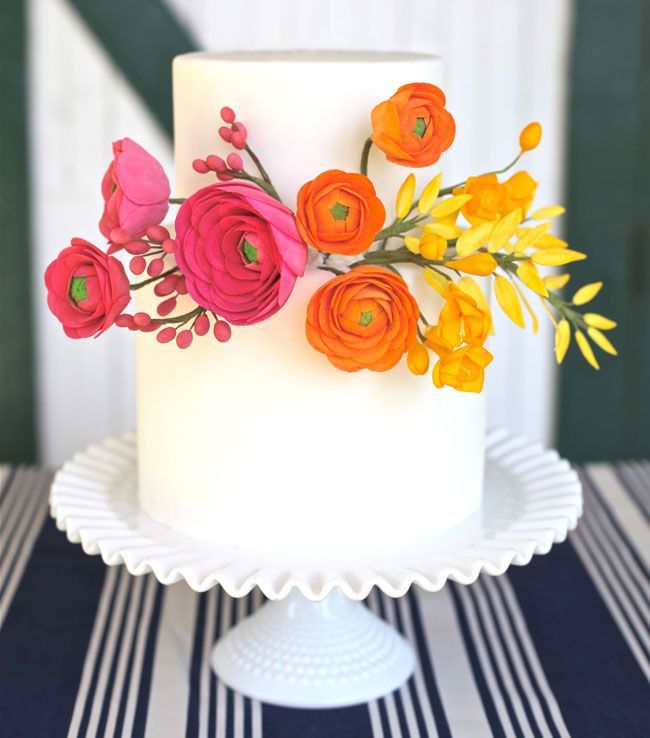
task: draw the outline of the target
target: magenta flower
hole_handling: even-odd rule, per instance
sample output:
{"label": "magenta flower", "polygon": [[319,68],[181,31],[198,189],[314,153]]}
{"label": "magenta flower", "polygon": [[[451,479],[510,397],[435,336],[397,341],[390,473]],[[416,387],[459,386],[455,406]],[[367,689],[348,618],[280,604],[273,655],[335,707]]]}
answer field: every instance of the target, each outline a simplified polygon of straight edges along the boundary
{"label": "magenta flower", "polygon": [[58,257],[49,265],[45,273],[45,284],[48,290],[47,301],[51,312],[59,319],[67,336],[71,338],[85,338],[93,335],[98,336],[111,326],[130,301],[129,281],[121,262],[83,239],[73,238],[70,246],[62,250]]}
{"label": "magenta flower", "polygon": [[291,293],[297,278],[303,275],[307,260],[307,248],[297,233],[293,212],[252,183],[234,180],[214,184],[199,190],[181,206],[176,219],[176,261],[186,280],[189,293],[198,304],[235,325],[249,325],[268,319],[285,304]]}
{"label": "magenta flower", "polygon": [[[113,143],[114,157],[106,172],[102,181],[102,193],[104,200],[104,210],[99,225],[102,234],[110,240],[111,230],[118,228],[123,229],[134,238],[142,236],[148,227],[159,224],[165,216],[169,207],[170,187],[169,181],[160,163],[143,148],[131,139],[125,138]],[[122,245],[112,244],[109,253],[119,249]]]}

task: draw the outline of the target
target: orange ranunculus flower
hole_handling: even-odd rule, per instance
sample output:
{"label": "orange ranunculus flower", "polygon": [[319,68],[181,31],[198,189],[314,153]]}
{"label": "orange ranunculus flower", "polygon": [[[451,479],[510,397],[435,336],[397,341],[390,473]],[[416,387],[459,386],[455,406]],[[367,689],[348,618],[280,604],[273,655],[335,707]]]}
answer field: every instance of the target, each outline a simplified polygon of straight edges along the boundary
{"label": "orange ranunculus flower", "polygon": [[318,351],[324,354],[335,367],[350,372],[366,369],[385,371],[395,366],[417,338],[418,304],[402,278],[388,269],[374,266],[360,266],[323,284],[313,295],[307,308],[306,333],[309,343]]}
{"label": "orange ranunculus flower", "polygon": [[444,353],[434,367],[432,374],[434,385],[439,388],[446,385],[460,391],[478,393],[482,391],[484,380],[484,369],[492,361],[493,357],[483,346],[475,345],[466,345],[453,351]]}
{"label": "orange ranunculus flower", "polygon": [[372,140],[385,154],[389,161],[409,167],[423,167],[431,165],[438,161],[442,153],[450,147],[455,137],[455,124],[453,116],[445,108],[446,99],[443,91],[434,85],[426,83],[413,83],[401,86],[392,97],[376,106],[371,112],[372,132]]}
{"label": "orange ranunculus flower", "polygon": [[518,208],[525,214],[533,200],[537,183],[526,171],[516,173],[503,183],[499,182],[496,174],[485,174],[468,178],[464,186],[454,189],[454,195],[463,194],[470,194],[474,197],[463,206],[461,211],[464,216],[473,226],[483,222],[497,220]]}
{"label": "orange ranunculus flower", "polygon": [[484,343],[489,333],[491,325],[491,316],[489,311],[480,307],[474,298],[454,284],[449,283],[445,297],[446,301],[440,312],[437,325],[430,327],[426,333],[426,345],[441,356],[459,347],[462,343],[480,345]]}
{"label": "orange ranunculus flower", "polygon": [[386,216],[385,208],[377,196],[373,184],[366,176],[356,173],[348,173],[338,170],[327,170],[303,185],[298,193],[296,223],[299,233],[306,243],[322,251],[346,255],[356,255],[367,249],[383,226]]}

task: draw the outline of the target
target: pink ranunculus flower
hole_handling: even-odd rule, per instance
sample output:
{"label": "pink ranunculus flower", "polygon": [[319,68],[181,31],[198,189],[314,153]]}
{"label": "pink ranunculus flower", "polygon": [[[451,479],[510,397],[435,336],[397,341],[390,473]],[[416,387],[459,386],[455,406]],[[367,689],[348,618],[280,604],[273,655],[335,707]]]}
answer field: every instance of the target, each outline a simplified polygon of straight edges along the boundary
{"label": "pink ranunculus flower", "polygon": [[129,281],[123,266],[119,260],[105,253],[92,244],[80,238],[73,238],[70,246],[62,250],[58,257],[49,265],[45,273],[45,284],[48,290],[47,301],[51,312],[59,319],[67,336],[73,338],[82,338],[99,335],[112,325],[130,301]]}
{"label": "pink ranunculus flower", "polygon": [[[169,181],[160,163],[143,148],[131,139],[125,138],[113,143],[114,157],[106,172],[102,181],[102,195],[104,199],[104,210],[99,225],[102,234],[110,240],[110,232],[116,228],[124,229],[134,238],[142,236],[148,227],[160,224],[169,209],[170,186]],[[109,253],[122,247],[114,244],[109,249]]]}
{"label": "pink ranunculus flower", "polygon": [[176,261],[186,280],[188,291],[197,303],[235,325],[249,325],[268,319],[285,304],[291,293],[297,278],[305,273],[308,249],[297,233],[293,212],[252,183],[234,180],[217,183],[200,189],[181,206],[176,219]]}

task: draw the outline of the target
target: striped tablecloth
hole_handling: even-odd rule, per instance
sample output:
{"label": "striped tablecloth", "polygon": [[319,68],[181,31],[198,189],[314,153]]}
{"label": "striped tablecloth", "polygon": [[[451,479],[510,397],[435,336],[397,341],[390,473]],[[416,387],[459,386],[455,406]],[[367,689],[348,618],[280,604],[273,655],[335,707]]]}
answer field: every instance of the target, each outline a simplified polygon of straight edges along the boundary
{"label": "striped tablecloth", "polygon": [[414,644],[419,661],[415,676],[399,691],[369,704],[338,710],[290,710],[258,703],[233,692],[213,678],[207,660],[215,637],[262,603],[257,593],[235,601],[219,590],[197,595],[183,583],[161,587],[152,576],[131,577],[123,567],[106,568],[98,557],[84,556],[80,546],[69,543],[48,518],[47,494],[52,472],[36,468],[2,468],[2,560],[0,566],[0,737],[12,738],[145,736],[149,738],[261,738],[359,738],[569,736],[581,738],[650,736],[650,593],[648,574],[650,555],[650,462],[611,465],[587,465],[580,470],[585,487],[585,513],[577,530],[547,555],[497,578],[482,576],[472,587],[451,584],[433,595],[416,589],[397,601],[373,591],[367,604],[400,629]]}

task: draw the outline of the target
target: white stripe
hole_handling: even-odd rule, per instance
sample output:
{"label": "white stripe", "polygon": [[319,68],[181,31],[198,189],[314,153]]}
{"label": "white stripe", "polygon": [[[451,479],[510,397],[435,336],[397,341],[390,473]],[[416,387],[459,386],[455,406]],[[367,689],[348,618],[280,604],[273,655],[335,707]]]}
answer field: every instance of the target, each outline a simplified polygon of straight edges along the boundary
{"label": "white stripe", "polygon": [[153,574],[147,574],[146,579],[146,588],[141,616],[138,625],[133,663],[130,676],[130,683],[122,732],[123,738],[130,738],[132,734],[139,694],[145,650],[152,616],[155,597],[159,584]]}
{"label": "white stripe", "polygon": [[96,735],[106,695],[106,690],[111,668],[115,655],[115,647],[125,606],[126,596],[131,576],[124,567],[120,567],[117,592],[112,610],[110,614],[108,629],[97,679],[87,731],[88,736]]}
{"label": "white stripe", "polygon": [[[241,693],[235,691],[233,695],[234,716],[233,719],[233,731],[235,738],[243,738],[244,732],[244,699]],[[246,617],[245,607],[246,601],[244,597],[240,597],[237,601],[236,606],[236,621],[239,622]]]}
{"label": "white stripe", "polygon": [[203,634],[203,640],[200,671],[198,732],[199,738],[207,738],[208,734],[210,687],[211,670],[210,659],[211,651],[214,645],[214,632],[216,605],[218,594],[216,589],[205,595],[206,599]]}
{"label": "white stripe", "polygon": [[26,477],[28,480],[32,472],[31,468],[18,467],[15,472],[14,476],[8,488],[4,490],[2,498],[0,502],[0,519],[3,529],[3,537],[6,537],[8,523],[6,519],[9,508],[12,508],[14,502],[20,494],[19,490],[25,489],[26,483]]}
{"label": "white stripe", "polygon": [[[402,734],[400,726],[394,694],[390,693],[381,698],[384,700],[390,733],[391,738],[402,738]],[[379,601],[379,592],[375,587],[369,594],[368,600],[371,610],[378,616],[380,616]]]}
{"label": "white stripe", "polygon": [[483,577],[480,577],[472,587],[472,591],[475,595],[493,655],[500,673],[505,690],[510,699],[515,714],[524,735],[533,735],[532,728],[529,723],[522,700],[513,679],[510,667],[506,659],[493,617],[485,597]]}
{"label": "white stripe", "polygon": [[197,600],[197,594],[187,586],[183,580],[165,587],[152,672],[149,701],[145,734],[146,738],[176,738],[185,734],[189,693],[189,671],[191,658]]}
{"label": "white stripe", "polygon": [[[131,595],[128,607],[126,620],[120,647],[120,651],[115,674],[106,725],[104,732],[106,736],[113,736],[123,693],[129,654],[131,649],[136,622],[136,618],[141,600],[143,585],[143,578],[138,576],[132,584]],[[128,678],[126,684],[128,688]]]}
{"label": "white stripe", "polygon": [[[252,738],[262,738],[262,706],[260,701],[255,699],[251,699],[251,722],[252,720],[251,730]],[[253,603],[252,601],[252,612],[255,612],[261,606],[262,600],[262,593],[258,586],[252,592]]]}
{"label": "white stripe", "polygon": [[383,729],[377,700],[372,700],[368,703],[369,717],[372,734],[372,738],[386,738]]}
{"label": "white stripe", "polygon": [[[227,721],[227,686],[217,678],[215,687],[216,701],[216,738],[225,738],[225,734]],[[233,599],[224,590],[220,590],[220,602],[221,618],[219,630],[219,637],[225,634],[230,627],[233,608]]]}
{"label": "white stripe", "polygon": [[619,606],[612,595],[607,584],[595,565],[591,554],[581,533],[581,525],[568,537],[605,603],[640,667],[648,679],[650,679],[650,667],[645,656],[642,651],[628,624],[622,614]]}
{"label": "white stripe", "polygon": [[29,493],[33,501],[29,509],[25,511],[22,519],[7,550],[2,555],[2,564],[5,568],[0,567],[0,582],[4,586],[0,600],[0,628],[4,621],[33,549],[35,541],[43,526],[48,511],[47,490],[50,484],[51,474],[47,469],[35,476],[33,486]]}
{"label": "white stripe", "polygon": [[517,642],[513,635],[511,625],[497,591],[497,587],[492,577],[484,577],[482,581],[489,599],[496,614],[496,620],[520,683],[524,693],[524,697],[528,702],[538,728],[542,736],[549,736],[553,738],[552,732],[547,722],[539,700],[531,682]]}
{"label": "white stripe", "polygon": [[650,515],[650,498],[647,493],[650,486],[650,482],[642,464],[625,463],[620,465],[618,469],[619,474],[623,476],[628,484],[632,489],[631,493],[636,503],[641,506],[646,515]]}
{"label": "white stripe", "polygon": [[499,587],[504,597],[532,672],[536,680],[539,689],[545,700],[558,732],[562,738],[570,738],[569,732],[565,724],[558,704],[547,680],[540,662],[534,645],[530,636],[523,616],[507,576],[501,576],[496,578]]}
{"label": "white stripe", "polygon": [[432,708],[423,673],[422,667],[418,653],[418,646],[409,603],[406,597],[402,597],[397,600],[400,611],[404,631],[416,654],[414,677],[414,683],[417,696],[420,704],[425,726],[427,738],[433,738],[438,735]]}
{"label": "white stripe", "polygon": [[99,648],[106,626],[108,612],[119,571],[118,567],[108,567],[105,575],[91,636],[85,657],[84,664],[68,732],[68,738],[77,738],[81,723],[90,685],[95,668]]}
{"label": "white stripe", "polygon": [[452,736],[470,736],[474,738],[490,738],[492,734],[472,671],[452,597],[448,586],[437,592],[431,593],[416,589],[416,597],[421,614],[425,645],[439,677],[437,683],[442,703]]}
{"label": "white stripe", "polygon": [[594,464],[585,467],[589,475],[601,493],[613,516],[618,522],[641,560],[650,568],[650,527],[642,514],[610,467],[604,464]]}
{"label": "white stripe", "polygon": [[465,614],[474,645],[484,678],[493,702],[503,730],[507,738],[515,738],[515,733],[493,670],[480,629],[474,604],[468,590],[465,586],[458,586],[456,590],[463,604]]}

